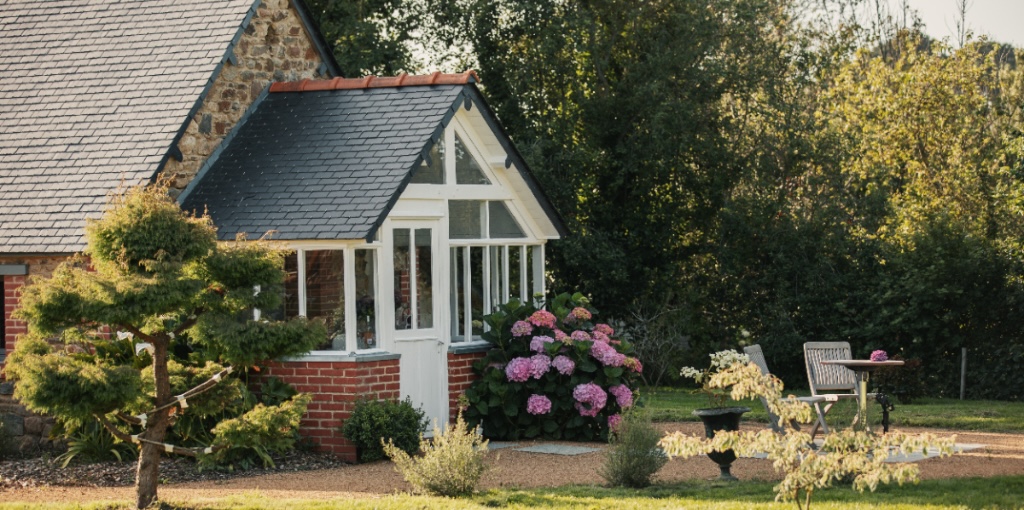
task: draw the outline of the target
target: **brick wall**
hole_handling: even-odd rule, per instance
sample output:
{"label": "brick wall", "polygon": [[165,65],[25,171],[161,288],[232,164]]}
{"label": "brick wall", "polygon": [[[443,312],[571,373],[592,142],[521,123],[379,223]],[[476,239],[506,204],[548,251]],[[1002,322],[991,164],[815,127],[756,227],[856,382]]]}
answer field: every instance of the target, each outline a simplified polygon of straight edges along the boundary
{"label": "brick wall", "polygon": [[288,0],[264,0],[234,49],[238,65],[226,62],[178,145],[183,157],[183,161],[169,160],[164,170],[164,177],[171,177],[174,195],[184,189],[196,174],[201,166],[231,130],[254,100],[271,81],[292,81],[310,78],[326,78],[316,74],[323,61],[312,44],[300,19]]}
{"label": "brick wall", "polygon": [[21,287],[26,283],[26,276],[20,275],[3,275],[3,297],[4,347],[8,352],[13,351],[17,336],[26,333],[26,327],[24,322],[12,319],[11,315],[18,306],[18,295]]}
{"label": "brick wall", "polygon": [[372,358],[368,361],[355,359],[343,361],[315,361],[275,362],[268,365],[263,373],[264,377],[274,376],[292,385],[300,392],[313,394],[313,399],[301,423],[300,434],[313,440],[321,450],[333,452],[345,461],[356,462],[356,447],[343,438],[339,428],[350,415],[356,400],[363,398],[399,400],[399,359],[397,355],[385,355],[386,359]]}
{"label": "brick wall", "polygon": [[459,396],[463,394],[476,379],[476,375],[473,372],[472,367],[473,363],[484,357],[485,352],[470,352],[468,353],[448,353],[448,383],[449,405],[449,416],[451,420],[455,420],[458,410],[459,403],[458,402]]}

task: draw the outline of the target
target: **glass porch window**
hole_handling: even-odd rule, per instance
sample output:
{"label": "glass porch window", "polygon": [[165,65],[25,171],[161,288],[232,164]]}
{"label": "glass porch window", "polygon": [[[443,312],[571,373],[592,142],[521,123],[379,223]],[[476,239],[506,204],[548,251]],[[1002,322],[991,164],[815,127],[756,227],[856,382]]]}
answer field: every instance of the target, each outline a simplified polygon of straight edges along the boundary
{"label": "glass porch window", "polygon": [[318,346],[316,350],[341,350],[346,348],[345,319],[346,311],[345,307],[344,276],[345,271],[344,252],[340,250],[319,250],[305,252],[306,269],[305,274],[305,313],[307,317],[321,319],[326,323],[328,336],[325,342]]}
{"label": "glass porch window", "polygon": [[431,229],[416,229],[400,228],[393,231],[394,253],[393,259],[395,295],[395,326],[397,330],[420,329],[428,329],[433,327],[433,282],[432,278]]}

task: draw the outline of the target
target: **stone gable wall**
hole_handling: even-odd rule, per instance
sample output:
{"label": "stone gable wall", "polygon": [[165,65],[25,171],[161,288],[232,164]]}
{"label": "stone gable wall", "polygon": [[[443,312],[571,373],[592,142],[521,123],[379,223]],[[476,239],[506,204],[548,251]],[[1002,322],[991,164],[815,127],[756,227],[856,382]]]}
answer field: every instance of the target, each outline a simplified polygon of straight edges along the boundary
{"label": "stone gable wall", "polygon": [[163,177],[171,179],[172,195],[177,195],[190,183],[202,165],[236,124],[255,99],[271,81],[290,81],[328,77],[317,75],[323,62],[308,35],[300,18],[288,0],[264,0],[234,49],[237,65],[226,61],[199,111],[192,120],[178,145],[183,157],[183,161],[169,160],[164,169]]}

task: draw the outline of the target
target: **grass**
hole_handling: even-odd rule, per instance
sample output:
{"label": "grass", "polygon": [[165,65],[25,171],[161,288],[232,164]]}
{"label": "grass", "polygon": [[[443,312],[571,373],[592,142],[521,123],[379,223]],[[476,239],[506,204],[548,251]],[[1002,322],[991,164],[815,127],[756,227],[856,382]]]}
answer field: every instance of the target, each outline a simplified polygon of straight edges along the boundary
{"label": "grass", "polygon": [[[642,490],[608,488],[593,486],[572,486],[550,489],[519,490],[515,489],[491,490],[466,499],[437,498],[405,495],[395,495],[363,500],[340,499],[326,500],[275,500],[261,495],[257,492],[203,503],[165,503],[160,507],[166,510],[230,509],[235,510],[277,510],[282,509],[315,510],[340,508],[351,509],[392,509],[396,510],[429,509],[543,508],[558,509],[702,509],[725,510],[760,509],[791,509],[796,505],[773,502],[772,483],[758,482],[729,483],[692,482],[658,485]],[[813,508],[822,510],[845,509],[926,510],[951,509],[1024,509],[1024,476],[1008,477],[931,480],[908,486],[882,486],[875,492],[858,493],[848,487],[836,487],[815,493]],[[0,508],[39,508],[56,510],[75,509],[130,509],[127,503],[101,503],[82,505],[53,503],[44,505],[4,505]]]}
{"label": "grass", "polygon": [[[890,415],[892,426],[942,428],[968,431],[1024,433],[1024,402],[1015,402],[972,400],[963,401],[951,399],[921,398],[910,404],[896,404],[896,409]],[[706,398],[687,389],[660,387],[642,389],[641,394],[655,421],[699,421],[691,412],[695,409],[707,406]],[[846,426],[850,424],[856,412],[856,403],[852,398],[838,403],[828,415],[828,425]],[[744,421],[767,422],[767,414],[759,399],[738,403],[751,408],[751,412],[744,415]],[[871,402],[869,412],[873,424],[880,424],[881,414],[878,404]],[[796,395],[809,395],[808,391],[793,390]]]}

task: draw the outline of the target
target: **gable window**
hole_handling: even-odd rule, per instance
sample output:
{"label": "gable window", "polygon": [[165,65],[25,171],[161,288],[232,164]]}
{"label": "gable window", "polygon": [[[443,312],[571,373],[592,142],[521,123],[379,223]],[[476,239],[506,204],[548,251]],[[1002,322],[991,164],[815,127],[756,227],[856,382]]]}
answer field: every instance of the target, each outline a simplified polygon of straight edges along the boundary
{"label": "gable window", "polygon": [[454,139],[456,184],[481,185],[487,185],[491,184],[476,159],[468,150],[461,137],[456,133]]}
{"label": "gable window", "polygon": [[284,299],[281,308],[266,315],[274,319],[284,319],[299,316],[322,320],[328,328],[327,340],[315,350],[354,350],[377,348],[377,302],[375,293],[377,274],[375,249],[340,248],[336,249],[299,249],[285,257]]}
{"label": "gable window", "polygon": [[414,171],[410,182],[416,184],[445,184],[445,170],[444,172],[445,154],[444,139],[443,137],[431,146],[427,160],[422,161],[419,167]]}

